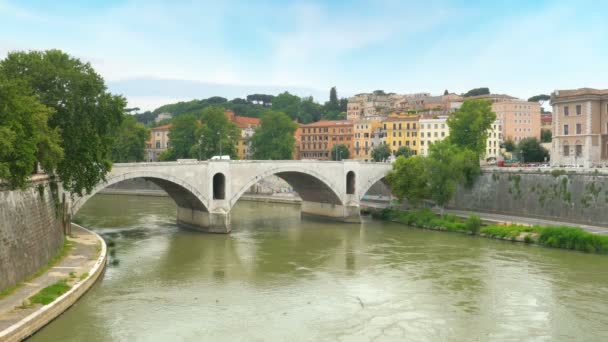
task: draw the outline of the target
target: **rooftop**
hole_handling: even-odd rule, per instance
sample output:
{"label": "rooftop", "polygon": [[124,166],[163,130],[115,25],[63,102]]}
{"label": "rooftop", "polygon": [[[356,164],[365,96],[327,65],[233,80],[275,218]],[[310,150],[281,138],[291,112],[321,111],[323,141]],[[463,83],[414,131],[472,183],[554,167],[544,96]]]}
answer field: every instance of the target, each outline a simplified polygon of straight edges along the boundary
{"label": "rooftop", "polygon": [[581,88],[576,89],[560,90],[555,90],[553,94],[551,95],[554,97],[566,97],[570,96],[591,95],[608,95],[608,89]]}
{"label": "rooftop", "polygon": [[172,126],[172,124],[168,124],[164,125],[151,128],[151,130],[166,130],[171,128]]}
{"label": "rooftop", "polygon": [[303,128],[316,127],[323,127],[342,126],[346,126],[351,125],[352,127],[352,123],[351,121],[343,120],[322,120],[320,121],[308,124],[302,124],[299,126]]}

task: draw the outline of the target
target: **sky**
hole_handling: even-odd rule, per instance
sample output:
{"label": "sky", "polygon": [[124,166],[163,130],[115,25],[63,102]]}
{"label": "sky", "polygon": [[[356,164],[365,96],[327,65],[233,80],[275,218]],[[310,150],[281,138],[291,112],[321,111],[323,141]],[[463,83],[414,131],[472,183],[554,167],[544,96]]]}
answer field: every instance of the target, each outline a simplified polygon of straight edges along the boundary
{"label": "sky", "polygon": [[153,109],[165,103],[217,95],[232,98],[254,93],[278,93],[286,90],[301,96],[311,95],[319,102],[327,101],[330,87],[336,86],[340,98],[377,89],[400,93],[425,92],[440,94],[445,90],[461,93],[475,87],[489,87],[493,93],[504,93],[523,98],[555,90],[585,87],[608,88],[608,1],[572,1],[475,1],[453,0],[400,1],[396,0],[359,1],[254,1],[250,0],[194,1],[115,0],[65,1],[0,0],[0,58],[15,50],[60,49],[91,64],[104,78],[111,92],[122,94],[128,99],[130,107]]}

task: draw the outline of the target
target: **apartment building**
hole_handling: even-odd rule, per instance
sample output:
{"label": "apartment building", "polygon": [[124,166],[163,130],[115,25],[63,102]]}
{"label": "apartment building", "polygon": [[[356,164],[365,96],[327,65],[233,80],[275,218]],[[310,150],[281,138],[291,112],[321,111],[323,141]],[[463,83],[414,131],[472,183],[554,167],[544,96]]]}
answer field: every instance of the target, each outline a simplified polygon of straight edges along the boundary
{"label": "apartment building", "polygon": [[331,150],[336,145],[343,144],[348,147],[351,158],[354,154],[353,143],[353,135],[354,131],[352,122],[344,120],[337,121],[323,120],[314,123],[301,125],[300,130],[301,141],[300,144],[300,159],[331,160]]}
{"label": "apartment building", "polygon": [[492,103],[492,109],[496,114],[497,119],[501,120],[502,124],[502,132],[505,140],[511,140],[517,143],[525,138],[532,137],[536,138],[540,140],[541,130],[541,107],[539,102],[530,102],[523,100],[517,100],[510,99]]}
{"label": "apartment building", "polygon": [[158,155],[168,149],[170,145],[169,136],[169,131],[172,126],[171,124],[150,128],[150,137],[148,141],[146,141],[145,158],[146,162],[153,162],[158,161]]}
{"label": "apartment building", "polygon": [[399,116],[390,116],[383,122],[382,129],[387,133],[384,139],[384,143],[388,145],[394,155],[402,145],[409,147],[413,154],[417,156],[419,147],[418,140],[418,124],[419,116],[413,116],[405,117]]}
{"label": "apartment building", "polygon": [[429,148],[432,143],[443,140],[445,137],[449,136],[449,128],[446,123],[447,119],[447,116],[445,116],[432,119],[419,119],[419,149],[420,155],[427,156],[428,154]]}
{"label": "apartment building", "polygon": [[354,148],[353,146],[354,153],[351,157],[351,159],[365,160],[366,161],[372,160],[371,152],[377,145],[382,143],[382,122],[375,120],[361,120],[353,123],[354,129]]}
{"label": "apartment building", "polygon": [[364,118],[381,115],[381,113],[391,111],[395,94],[392,93],[388,94],[378,90],[371,93],[366,93],[358,94],[348,99],[347,110],[347,119],[351,121],[360,120]]}
{"label": "apartment building", "polygon": [[497,161],[502,159],[501,154],[501,147],[500,147],[503,142],[503,137],[502,130],[503,132],[502,121],[498,118],[492,125],[488,132],[487,144],[486,151],[484,157],[485,161]]}
{"label": "apartment building", "polygon": [[552,128],[553,134],[551,154],[551,164],[556,166],[563,165],[581,165],[588,167],[604,164],[608,161],[608,89],[603,90],[588,88],[581,88],[572,90],[557,90],[551,94],[551,103],[553,107],[553,117]]}

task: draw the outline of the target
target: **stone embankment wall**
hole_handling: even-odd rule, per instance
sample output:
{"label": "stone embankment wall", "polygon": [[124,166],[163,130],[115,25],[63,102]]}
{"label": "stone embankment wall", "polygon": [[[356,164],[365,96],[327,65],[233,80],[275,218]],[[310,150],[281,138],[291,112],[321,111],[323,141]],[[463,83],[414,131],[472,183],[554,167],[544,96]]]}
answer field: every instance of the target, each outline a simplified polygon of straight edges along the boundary
{"label": "stone embankment wall", "polygon": [[584,172],[552,169],[545,171],[541,170],[513,169],[485,169],[471,189],[459,188],[449,208],[534,217],[569,222],[608,226],[608,174],[602,171]]}
{"label": "stone embankment wall", "polygon": [[59,251],[63,245],[64,236],[61,228],[60,209],[55,204],[58,197],[58,190],[45,179],[33,182],[26,190],[9,191],[5,189],[0,189],[0,291],[10,287],[26,279],[48,263]]}

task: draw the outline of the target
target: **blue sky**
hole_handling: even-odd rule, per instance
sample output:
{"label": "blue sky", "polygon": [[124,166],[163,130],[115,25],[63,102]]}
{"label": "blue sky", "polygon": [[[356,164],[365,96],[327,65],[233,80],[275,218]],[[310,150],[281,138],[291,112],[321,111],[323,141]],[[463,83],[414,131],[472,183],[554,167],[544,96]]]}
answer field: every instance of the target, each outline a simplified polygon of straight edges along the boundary
{"label": "blue sky", "polygon": [[587,87],[606,88],[608,83],[608,1],[404,1],[390,0],[368,1],[145,1],[32,1],[0,0],[0,57],[4,57],[7,51],[58,48],[91,63],[106,80],[111,91],[122,93],[129,99],[130,105],[150,109],[167,102],[219,95],[231,98],[253,92],[289,90],[300,95],[312,95],[320,101],[326,101],[329,87],[336,85],[340,96],[379,89],[396,92],[428,92],[439,94],[445,89],[459,93],[475,87],[488,86],[493,92],[506,93],[523,98],[557,89]]}

